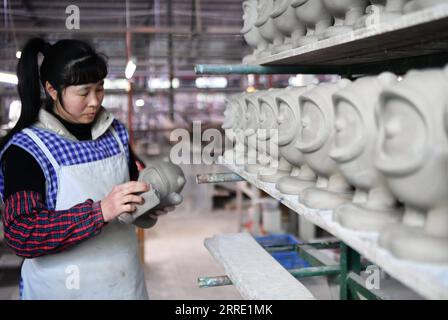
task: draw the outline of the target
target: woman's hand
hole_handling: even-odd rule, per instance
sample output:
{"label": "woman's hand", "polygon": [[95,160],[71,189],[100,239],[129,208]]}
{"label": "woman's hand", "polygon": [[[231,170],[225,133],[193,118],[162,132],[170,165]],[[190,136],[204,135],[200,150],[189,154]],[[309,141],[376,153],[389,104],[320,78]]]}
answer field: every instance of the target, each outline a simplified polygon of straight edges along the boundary
{"label": "woman's hand", "polygon": [[105,223],[114,219],[118,216],[126,212],[131,213],[136,210],[136,204],[143,204],[144,200],[141,196],[134,194],[136,193],[140,193],[148,191],[150,189],[150,185],[146,183],[137,181],[133,181],[115,186],[109,194],[100,202]]}
{"label": "woman's hand", "polygon": [[167,214],[169,212],[174,210],[175,208],[175,206],[166,206],[168,207],[164,207],[164,208],[152,211],[149,212],[148,215],[149,216],[154,219],[157,219],[159,216]]}

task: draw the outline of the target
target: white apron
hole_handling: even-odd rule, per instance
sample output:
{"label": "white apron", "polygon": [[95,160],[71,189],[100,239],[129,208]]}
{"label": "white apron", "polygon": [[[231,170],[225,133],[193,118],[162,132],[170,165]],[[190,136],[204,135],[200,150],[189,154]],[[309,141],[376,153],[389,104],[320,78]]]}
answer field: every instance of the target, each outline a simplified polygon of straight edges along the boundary
{"label": "white apron", "polygon": [[[139,260],[137,239],[134,226],[121,223],[116,218],[103,227],[100,234],[84,241],[62,252],[25,260],[22,267],[23,292],[22,299],[148,299],[143,270]],[[55,160],[48,149],[36,134],[27,128],[23,131],[32,138],[46,155],[56,171],[58,179],[58,190],[56,204],[56,210],[64,210],[84,201],[89,198],[98,201],[102,199],[111,191],[114,186],[129,181],[129,172],[126,154],[123,146],[115,130],[110,128],[120,146],[121,152],[117,155],[101,160],[88,163],[68,166],[60,166]]]}

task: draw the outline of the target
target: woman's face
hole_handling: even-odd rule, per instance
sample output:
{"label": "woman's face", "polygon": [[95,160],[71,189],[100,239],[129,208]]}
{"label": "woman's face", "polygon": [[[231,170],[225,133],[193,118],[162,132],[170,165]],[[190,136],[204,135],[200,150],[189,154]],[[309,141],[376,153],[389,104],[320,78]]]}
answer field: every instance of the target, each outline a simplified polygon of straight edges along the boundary
{"label": "woman's face", "polygon": [[68,121],[73,123],[88,124],[93,122],[101,106],[104,96],[104,80],[98,81],[100,82],[78,85],[67,86],[62,92],[62,96],[64,107],[61,105],[59,100],[50,93],[56,103],[55,111],[59,116]]}

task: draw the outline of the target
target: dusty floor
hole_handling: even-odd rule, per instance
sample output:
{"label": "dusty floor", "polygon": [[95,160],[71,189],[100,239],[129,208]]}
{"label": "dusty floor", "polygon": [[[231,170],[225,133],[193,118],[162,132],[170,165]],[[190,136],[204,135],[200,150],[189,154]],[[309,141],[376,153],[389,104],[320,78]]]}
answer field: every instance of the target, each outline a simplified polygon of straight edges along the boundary
{"label": "dusty floor", "polygon": [[174,212],[164,217],[159,219],[158,226],[146,232],[145,251],[145,272],[148,291],[151,299],[217,299],[221,300],[232,299],[242,299],[237,290],[232,286],[209,288],[199,288],[197,284],[197,277],[225,275],[224,271],[209,253],[203,244],[203,239],[218,233],[235,232],[237,227],[235,216],[232,212],[220,211],[207,214],[200,213]]}

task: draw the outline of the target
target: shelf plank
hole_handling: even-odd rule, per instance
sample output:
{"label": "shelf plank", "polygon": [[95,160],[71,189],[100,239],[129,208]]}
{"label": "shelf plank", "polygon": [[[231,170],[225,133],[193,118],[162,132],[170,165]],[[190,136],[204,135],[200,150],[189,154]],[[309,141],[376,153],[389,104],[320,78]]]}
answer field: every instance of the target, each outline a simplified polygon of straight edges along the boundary
{"label": "shelf plank", "polygon": [[295,278],[283,267],[247,233],[238,233],[236,234],[228,234],[216,235],[211,238],[204,239],[204,243],[206,247],[212,255],[224,268],[228,276],[241,294],[243,298],[253,300],[314,300],[315,298],[308,289]]}
{"label": "shelf plank", "polygon": [[256,174],[250,174],[244,171],[242,166],[227,164],[220,158],[220,163],[224,165],[229,169],[242,177],[247,181],[268,194],[311,222],[335,236],[357,251],[369,260],[385,270],[389,274],[424,297],[430,299],[448,299],[448,265],[423,263],[397,259],[386,250],[378,246],[377,241],[378,237],[378,233],[374,232],[366,232],[354,231],[343,227],[332,219],[332,210],[318,210],[308,208],[299,202],[299,196],[287,195],[281,193],[275,188],[275,184],[263,182],[257,179]]}
{"label": "shelf plank", "polygon": [[253,64],[270,65],[291,65],[307,67],[319,67],[328,66],[329,73],[338,70],[342,73],[374,73],[381,69],[402,73],[410,68],[433,67],[441,66],[448,62],[448,3],[405,15],[389,22],[370,26],[304,46],[288,50],[269,56],[257,59]]}

